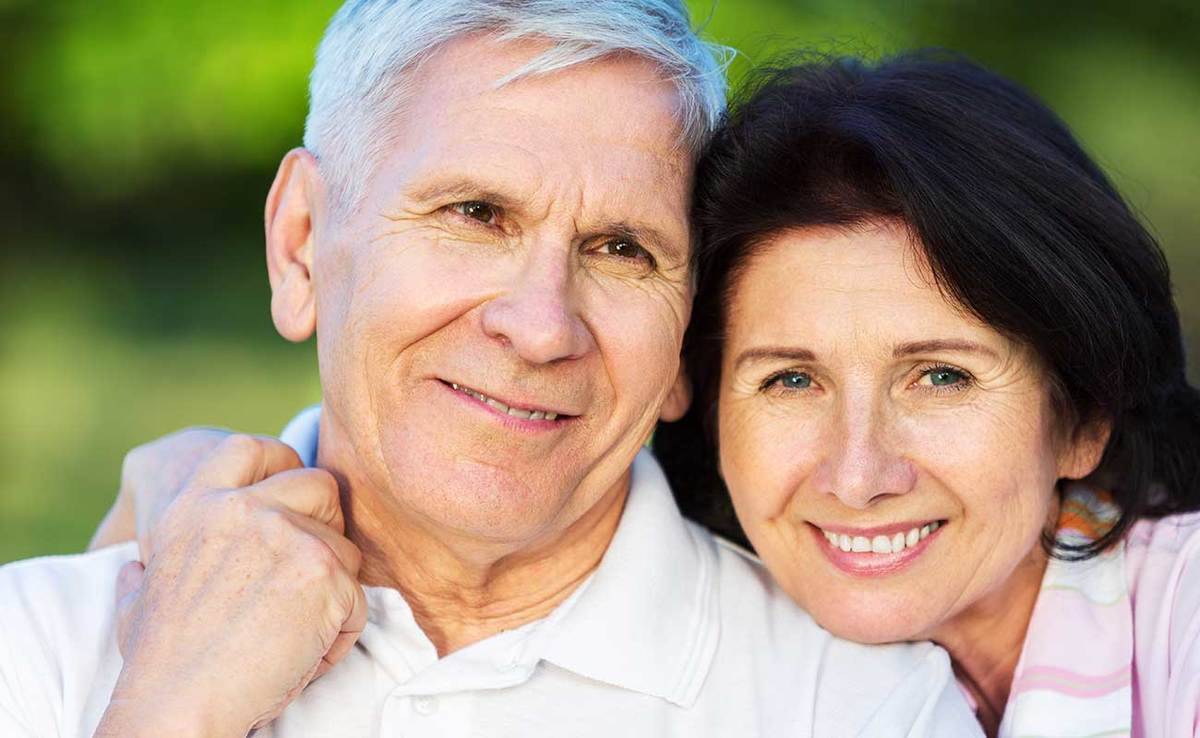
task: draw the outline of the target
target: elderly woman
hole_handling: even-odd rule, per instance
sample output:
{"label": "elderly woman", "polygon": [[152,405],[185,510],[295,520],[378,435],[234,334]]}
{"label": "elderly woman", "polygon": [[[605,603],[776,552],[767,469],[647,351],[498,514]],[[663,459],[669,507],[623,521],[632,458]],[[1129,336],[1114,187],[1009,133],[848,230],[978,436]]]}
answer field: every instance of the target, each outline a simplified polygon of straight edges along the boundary
{"label": "elderly woman", "polygon": [[1155,241],[1057,117],[1023,90],[972,63],[912,54],[873,65],[849,59],[769,71],[732,115],[698,173],[697,215],[702,231],[697,300],[684,351],[695,399],[685,420],[659,428],[655,446],[685,512],[734,539],[748,541],[784,588],[828,630],[869,644],[930,638],[945,648],[989,735],[1193,736],[1200,730],[1200,514],[1200,396],[1186,381],[1181,334],[1165,261]]}
{"label": "elderly woman", "polygon": [[[686,418],[660,428],[655,445],[686,513],[733,539],[752,546],[784,588],[833,634],[868,643],[929,639],[945,647],[985,729],[992,735],[1196,736],[1200,719],[1200,517],[1187,512],[1200,507],[1200,397],[1185,379],[1182,343],[1165,261],[1153,239],[1059,120],[1020,88],[964,61],[909,55],[870,65],[851,59],[766,71],[714,142],[699,171],[696,213],[701,232],[696,306],[684,349],[695,398]],[[194,432],[135,451],[125,472],[135,486],[153,479],[136,507],[143,518],[170,495],[163,478],[179,477],[218,436]],[[110,520],[97,542],[123,535]]]}

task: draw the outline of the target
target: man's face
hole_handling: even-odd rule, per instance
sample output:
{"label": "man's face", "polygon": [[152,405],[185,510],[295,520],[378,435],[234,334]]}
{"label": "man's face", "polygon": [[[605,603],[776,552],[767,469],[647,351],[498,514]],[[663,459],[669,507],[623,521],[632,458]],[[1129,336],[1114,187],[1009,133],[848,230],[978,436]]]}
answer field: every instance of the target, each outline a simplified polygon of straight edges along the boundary
{"label": "man's face", "polygon": [[465,38],[445,46],[417,71],[410,98],[389,130],[397,142],[370,179],[363,206],[339,222],[316,228],[313,257],[319,359],[325,405],[322,450],[341,447],[338,464],[348,465],[397,512],[470,538],[523,545],[555,536],[626,484],[630,460],[648,437],[677,379],[679,349],[690,308],[688,200],[692,170],[689,154],[678,138],[675,91],[645,60],[614,58],[496,87],[496,82],[545,49],[538,43]]}

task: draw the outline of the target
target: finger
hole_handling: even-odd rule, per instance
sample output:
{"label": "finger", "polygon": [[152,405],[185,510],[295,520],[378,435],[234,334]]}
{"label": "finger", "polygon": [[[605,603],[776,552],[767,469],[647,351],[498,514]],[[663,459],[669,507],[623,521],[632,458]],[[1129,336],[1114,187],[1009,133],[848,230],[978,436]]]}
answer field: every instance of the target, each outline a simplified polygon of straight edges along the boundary
{"label": "finger", "polygon": [[213,489],[232,489],[250,486],[277,474],[290,470],[303,468],[303,464],[293,448],[274,438],[236,434],[224,439],[197,467],[187,484],[190,488]]}
{"label": "finger", "polygon": [[344,623],[340,632],[333,642],[323,658],[317,672],[317,676],[324,674],[343,659],[350,652],[360,636],[366,624],[368,611],[364,591],[361,585],[355,583],[353,594],[354,598],[351,610]]}
{"label": "finger", "polygon": [[116,582],[116,597],[118,608],[122,605],[123,601],[141,586],[144,576],[144,567],[140,561],[129,561],[124,564],[118,572]]}
{"label": "finger", "polygon": [[273,476],[249,488],[246,492],[253,495],[262,503],[268,506],[291,511],[315,520],[335,530],[340,534],[344,532],[344,521],[337,482],[332,475],[322,469],[294,469]]}
{"label": "finger", "polygon": [[362,556],[359,548],[339,531],[328,525],[305,515],[291,511],[287,511],[290,520],[294,525],[320,540],[329,547],[352,580],[356,580],[360,569]]}
{"label": "finger", "polygon": [[126,655],[125,650],[134,611],[144,578],[145,572],[144,566],[138,561],[130,561],[123,565],[118,572],[115,586],[117,621],[117,643],[122,656]]}

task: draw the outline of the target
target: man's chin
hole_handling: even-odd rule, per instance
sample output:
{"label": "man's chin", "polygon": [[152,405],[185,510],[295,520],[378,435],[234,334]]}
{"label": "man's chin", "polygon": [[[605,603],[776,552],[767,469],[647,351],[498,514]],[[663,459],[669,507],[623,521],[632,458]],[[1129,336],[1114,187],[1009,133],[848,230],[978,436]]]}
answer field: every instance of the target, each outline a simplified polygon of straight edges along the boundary
{"label": "man's chin", "polygon": [[550,525],[553,517],[570,503],[569,497],[575,485],[566,483],[566,476],[500,466],[460,462],[450,469],[426,469],[425,473],[415,474],[397,471],[391,477],[398,480],[415,479],[416,483],[391,490],[402,508],[409,508],[439,526],[461,533],[468,533],[481,539],[498,541],[519,540],[536,534]]}

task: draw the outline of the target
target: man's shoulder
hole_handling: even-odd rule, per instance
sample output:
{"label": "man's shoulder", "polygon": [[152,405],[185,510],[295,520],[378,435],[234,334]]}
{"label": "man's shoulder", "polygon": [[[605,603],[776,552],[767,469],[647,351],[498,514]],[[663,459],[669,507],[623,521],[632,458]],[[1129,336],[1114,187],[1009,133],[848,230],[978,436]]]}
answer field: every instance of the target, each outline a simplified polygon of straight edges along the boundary
{"label": "man's shoulder", "polygon": [[953,684],[949,659],[943,650],[928,642],[864,645],[840,638],[827,631],[787,595],[753,553],[720,538],[714,537],[719,570],[722,648],[717,661],[718,668],[750,668],[757,677],[770,676],[757,687],[771,700],[790,707],[794,718],[816,734],[840,732],[831,726],[859,726],[850,733],[876,734],[880,725],[935,726],[930,734],[943,735],[946,723],[970,727],[961,735],[975,735],[974,723]]}
{"label": "man's shoulder", "polygon": [[131,542],[80,554],[47,556],[16,561],[0,566],[0,589],[6,596],[1,601],[6,612],[14,605],[18,608],[31,599],[38,610],[43,610],[46,604],[60,598],[68,598],[75,608],[81,601],[103,592],[111,601],[117,573],[124,564],[137,558],[137,545]]}
{"label": "man's shoulder", "polygon": [[0,566],[0,733],[19,735],[75,734],[77,726],[82,734],[91,734],[122,664],[114,637],[116,576],[123,564],[138,557],[135,543],[78,555],[41,557]]}
{"label": "man's shoulder", "polygon": [[829,635],[780,587],[760,560],[751,552],[727,540],[704,531],[714,542],[717,564],[720,597],[725,618],[733,627],[754,628],[765,627],[776,636],[784,635],[825,638]]}
{"label": "man's shoulder", "polygon": [[0,618],[4,626],[0,638],[8,642],[8,649],[39,646],[52,649],[66,647],[77,649],[89,640],[95,641],[110,633],[115,615],[115,585],[117,574],[123,564],[138,557],[136,543],[114,546],[84,554],[44,557],[19,561],[0,566]]}
{"label": "man's shoulder", "polygon": [[802,640],[810,646],[830,647],[846,653],[866,653],[872,659],[893,660],[899,665],[922,659],[935,647],[926,642],[867,646],[836,637],[821,626],[783,590],[760,560],[751,552],[723,538],[712,536],[716,548],[719,571],[720,596],[727,626],[736,629],[740,627],[766,628],[774,640]]}

